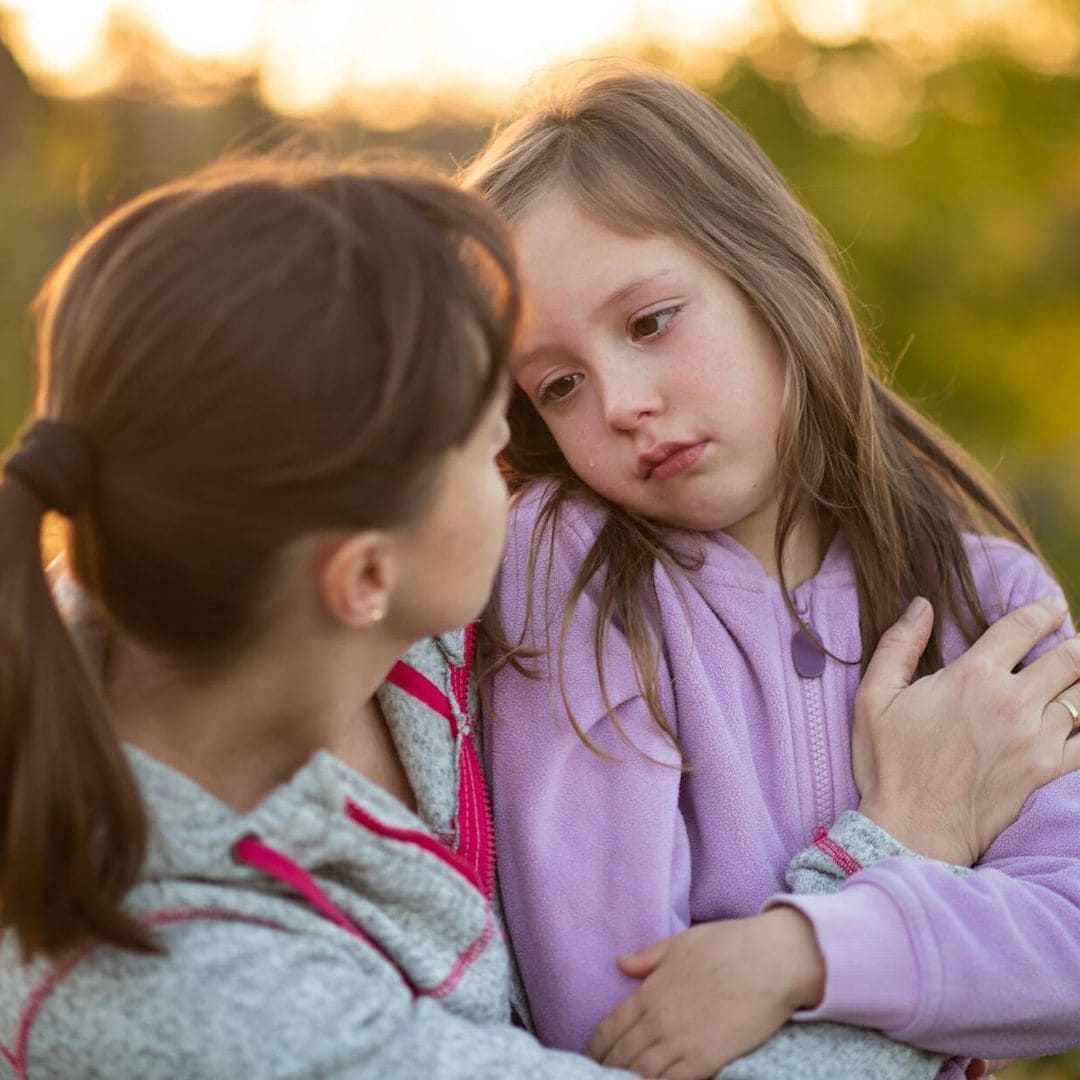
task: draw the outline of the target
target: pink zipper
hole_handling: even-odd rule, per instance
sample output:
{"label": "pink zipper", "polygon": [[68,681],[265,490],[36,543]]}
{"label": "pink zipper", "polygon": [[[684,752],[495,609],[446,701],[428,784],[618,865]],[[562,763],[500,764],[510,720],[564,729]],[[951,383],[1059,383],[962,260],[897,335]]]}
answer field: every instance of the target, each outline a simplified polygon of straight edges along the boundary
{"label": "pink zipper", "polygon": [[[489,901],[493,899],[495,874],[495,854],[494,831],[490,801],[485,775],[479,758],[471,726],[463,734],[458,758],[459,788],[458,817],[458,851],[477,869],[482,885],[482,891]],[[465,628],[463,665],[451,668],[451,685],[463,716],[469,717],[469,691],[472,676],[476,634],[475,623]],[[463,810],[467,810],[469,816],[463,821]]]}
{"label": "pink zipper", "polygon": [[[458,776],[458,794],[455,814],[456,842],[453,848],[443,844],[445,850],[453,852],[468,866],[468,871],[452,862],[489,901],[493,899],[495,874],[494,831],[485,775],[477,752],[469,719],[469,696],[476,635],[475,625],[469,625],[464,632],[463,664],[449,666],[450,687],[465,722],[464,726],[459,725],[449,697],[423,673],[400,661],[390,671],[387,681],[415,698],[447,720],[456,745]],[[408,836],[402,835],[397,838],[420,842],[419,837],[425,837],[424,848],[430,838],[418,832],[408,830]]]}

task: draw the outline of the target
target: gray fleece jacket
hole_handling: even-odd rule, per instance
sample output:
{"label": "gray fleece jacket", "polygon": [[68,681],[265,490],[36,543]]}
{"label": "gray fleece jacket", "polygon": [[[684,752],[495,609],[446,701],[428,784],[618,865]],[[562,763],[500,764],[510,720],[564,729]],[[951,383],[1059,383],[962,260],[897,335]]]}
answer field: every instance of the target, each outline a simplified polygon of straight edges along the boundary
{"label": "gray fleece jacket", "polygon": [[[451,683],[463,666],[460,634],[414,646],[402,666],[407,678],[385,684],[379,698],[418,800],[418,815],[325,751],[319,753],[249,814],[235,812],[180,773],[133,748],[128,753],[152,820],[152,841],[144,869],[126,904],[151,928],[164,951],[143,956],[104,947],[85,949],[59,962],[24,963],[10,933],[0,940],[0,1077],[164,1080],[168,1078],[333,1077],[427,1080],[580,1079],[623,1075],[578,1056],[541,1047],[529,1033],[509,1025],[511,965],[493,906],[484,846],[482,797],[470,788],[471,811],[459,798],[471,755],[469,721]],[[762,1048],[725,1069],[724,1080],[761,1080],[765,1077],[931,1079],[941,1059],[869,1032],[823,1024],[789,1024]],[[890,837],[852,813],[836,825],[830,839],[862,863],[903,852]],[[794,860],[791,881],[803,892],[834,889],[844,877],[833,848],[821,843]]]}

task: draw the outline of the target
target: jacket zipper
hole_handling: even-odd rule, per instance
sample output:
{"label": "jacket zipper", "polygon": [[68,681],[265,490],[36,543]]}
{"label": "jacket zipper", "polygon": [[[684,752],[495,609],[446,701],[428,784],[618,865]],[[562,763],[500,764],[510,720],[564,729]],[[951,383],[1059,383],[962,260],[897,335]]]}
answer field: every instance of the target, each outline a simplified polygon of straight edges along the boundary
{"label": "jacket zipper", "polygon": [[[828,762],[827,737],[824,714],[822,681],[824,672],[823,667],[821,673],[807,677],[796,671],[795,676],[799,682],[810,752],[814,819],[811,823],[811,827],[831,825],[834,816]],[[808,597],[795,596],[795,606],[800,617],[808,626],[812,625],[809,615],[810,607]]]}

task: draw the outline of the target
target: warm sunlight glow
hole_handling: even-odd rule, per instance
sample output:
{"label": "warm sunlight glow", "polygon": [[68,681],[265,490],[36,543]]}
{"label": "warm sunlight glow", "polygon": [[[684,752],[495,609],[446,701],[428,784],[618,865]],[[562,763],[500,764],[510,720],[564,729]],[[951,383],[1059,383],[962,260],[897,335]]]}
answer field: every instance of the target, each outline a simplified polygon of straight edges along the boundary
{"label": "warm sunlight glow", "polygon": [[31,75],[40,77],[51,84],[67,83],[89,88],[89,93],[98,88],[92,77],[94,70],[105,62],[104,34],[110,11],[110,0],[84,0],[76,4],[68,0],[37,0],[15,6],[10,29],[10,44],[17,57]]}
{"label": "warm sunlight glow", "polygon": [[1049,72],[1067,70],[1080,60],[1080,30],[1065,13],[1065,0],[548,0],[519,6],[499,0],[143,0],[0,0],[0,33],[28,75],[50,93],[98,93],[131,78],[156,79],[179,94],[227,86],[238,77],[251,76],[267,104],[284,114],[309,115],[337,110],[386,129],[414,123],[435,109],[497,111],[532,72],[576,56],[661,51],[667,65],[701,78],[717,78],[738,53],[750,51],[768,76],[798,83],[803,100],[818,118],[866,135],[902,130],[906,87],[858,61],[810,70],[806,51],[764,48],[789,26],[811,47],[835,48],[866,38],[887,41],[897,56],[923,69],[949,60],[968,34],[995,40],[1035,68]]}
{"label": "warm sunlight glow", "polygon": [[846,44],[867,32],[872,8],[871,0],[789,0],[784,5],[785,10],[799,30],[809,39],[833,46]]}
{"label": "warm sunlight glow", "polygon": [[128,7],[152,26],[178,51],[198,59],[217,59],[254,58],[262,41],[262,0],[145,0],[130,0]]}
{"label": "warm sunlight glow", "polygon": [[454,4],[432,4],[433,21],[429,28],[432,58],[443,78],[473,72],[475,78],[493,88],[506,89],[520,82],[523,75],[543,65],[581,54],[600,43],[616,41],[628,26],[628,5],[622,0],[550,0],[534,5],[514,5],[496,0],[461,0]]}

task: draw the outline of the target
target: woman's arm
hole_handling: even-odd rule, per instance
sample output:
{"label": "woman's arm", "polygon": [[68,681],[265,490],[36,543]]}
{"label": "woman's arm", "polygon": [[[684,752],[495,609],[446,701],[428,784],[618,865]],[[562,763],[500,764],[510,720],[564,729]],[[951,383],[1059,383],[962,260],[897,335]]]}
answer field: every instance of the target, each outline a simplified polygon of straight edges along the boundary
{"label": "woman's arm", "polygon": [[[705,925],[653,946],[622,962],[625,969],[646,982],[602,1023],[589,1050],[607,1063],[649,1070],[673,1068],[672,1077],[702,1076],[769,1033],[801,993],[803,1005],[817,997],[798,985],[811,953],[828,965],[832,957],[799,922],[781,924],[762,938],[762,917]],[[1037,713],[1068,677],[1074,646],[1061,646],[1024,685],[1023,691],[995,685],[1061,616],[1043,605],[1008,617],[982,645],[1001,653],[991,657],[995,679],[970,680],[965,665],[951,665],[928,696],[925,684],[905,690],[930,626],[910,616],[881,647],[865,679],[861,703],[863,718],[871,705],[875,723],[888,702],[891,726],[912,735],[912,745],[918,749],[927,730],[947,723],[950,741],[964,739],[958,725],[981,722],[1008,698],[1016,711],[1002,721],[1007,743],[973,778],[968,809],[980,819],[1013,814],[1034,784],[1023,761],[1042,761],[1046,747],[1057,745],[1059,769],[1064,733],[1056,722],[1043,731],[1025,731],[1022,714],[1030,705]],[[953,884],[976,877],[970,870],[920,859],[860,814],[845,814],[833,829],[793,861],[788,883],[811,894],[832,892],[854,874],[856,880],[873,871],[865,868],[882,859],[901,876],[917,865],[948,876]],[[891,996],[918,995],[916,965],[908,935],[839,922],[830,923],[849,963],[843,973],[865,990],[885,984]],[[938,800],[935,789],[949,785],[955,766],[944,753],[917,775],[904,762],[889,762],[909,778],[901,819],[918,835],[932,835],[942,805],[963,804],[964,798]],[[835,1031],[813,1023],[799,1040],[808,1062],[817,1061],[827,1074]],[[825,910],[837,897],[821,895],[776,899],[804,911]],[[855,992],[850,1000],[862,1007],[861,1026],[879,1027],[881,1018],[868,1013],[876,994]],[[777,1049],[769,1044],[743,1060],[743,1069],[763,1067]],[[751,1011],[727,1038],[722,1037],[729,1009]],[[933,1063],[929,1057],[915,1055],[908,1063],[913,1070]],[[993,767],[1007,757],[1018,767],[1003,773]],[[802,1013],[803,1017],[821,1017],[823,1008]],[[770,1013],[779,1019],[758,1030]],[[1058,674],[1046,674],[1055,662],[1062,666]],[[1037,682],[1048,677],[1050,689]]]}
{"label": "woman's arm", "polygon": [[[663,1075],[671,1080],[702,1080],[729,1059],[735,1047],[755,1044],[755,1029],[770,1037],[763,1044],[722,1069],[721,1080],[767,1080],[796,1071],[803,1080],[916,1080],[937,1077],[945,1057],[888,1038],[868,1028],[825,1022],[787,1023],[775,1030],[802,1003],[821,999],[824,968],[808,922],[801,918],[766,927],[767,916],[702,924],[620,961],[625,971],[650,982],[607,1017],[586,1049],[594,1058],[648,1075]],[[795,893],[823,895],[837,891],[857,866],[867,866],[886,858],[920,858],[862,815],[847,811],[833,828],[792,860],[786,881]],[[792,996],[781,1002],[772,1023],[763,1010],[783,986],[792,986]],[[721,965],[729,961],[734,970],[728,979]],[[953,873],[971,874],[968,868],[950,867]]]}
{"label": "woman's arm", "polygon": [[[921,702],[921,715],[932,715],[934,702],[947,704],[948,726],[936,737],[905,723],[860,691],[856,725],[879,724],[871,739],[879,752],[861,757],[856,727],[856,767],[870,813],[915,846],[932,833],[931,850],[941,852],[941,837],[950,836],[947,858],[972,862],[990,845],[973,873],[962,879],[941,863],[927,860],[890,860],[858,871],[835,896],[788,899],[811,919],[829,972],[821,1007],[804,1015],[879,1027],[895,1037],[956,1054],[1028,1056],[1071,1048],[1080,1040],[1080,803],[1080,774],[1057,775],[1080,764],[1080,739],[1066,739],[1071,717],[1058,705],[1045,706],[1074,681],[1080,668],[1080,644],[1067,621],[1041,648],[1059,643],[1016,674],[993,654],[1022,651],[1026,622],[1037,609],[1023,608],[997,623],[971,651],[946,669],[912,686],[906,699]],[[1052,582],[1032,559],[1020,586],[1010,594],[1012,604],[1052,590]],[[875,978],[884,957],[898,952],[907,954],[896,966],[903,978]],[[921,788],[902,777],[937,769],[937,780]],[[1029,792],[1049,779],[1054,781],[1032,794],[1014,824],[1009,825]],[[876,775],[881,768],[894,770],[891,777]]]}

